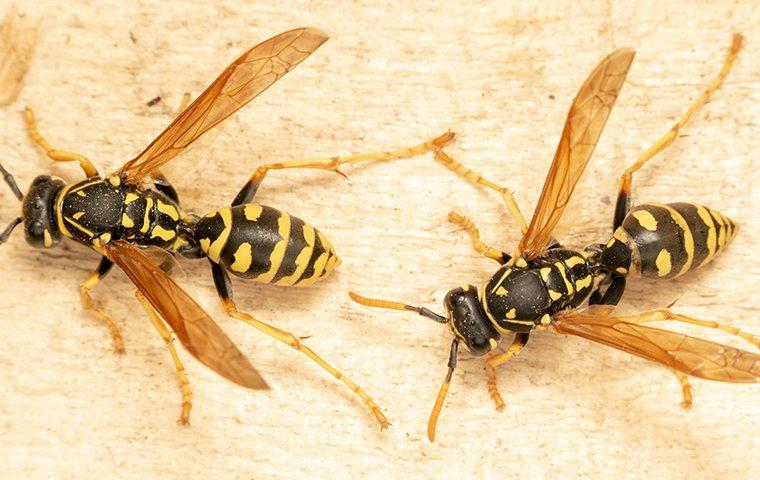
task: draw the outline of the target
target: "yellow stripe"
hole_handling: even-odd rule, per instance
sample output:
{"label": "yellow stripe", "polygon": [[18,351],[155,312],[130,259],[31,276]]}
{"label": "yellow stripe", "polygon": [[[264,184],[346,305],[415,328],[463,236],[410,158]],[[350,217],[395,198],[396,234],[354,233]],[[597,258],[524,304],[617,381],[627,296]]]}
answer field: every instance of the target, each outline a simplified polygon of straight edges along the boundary
{"label": "yellow stripe", "polygon": [[[103,181],[100,179],[93,181],[82,184],[76,186],[76,188],[71,189],[70,193],[78,193],[82,190],[98,183],[100,183]],[[82,191],[80,195],[84,196]]]}
{"label": "yellow stripe", "polygon": [[657,228],[657,222],[655,218],[651,212],[642,209],[640,210],[634,211],[632,215],[636,218],[641,226],[647,230],[651,231],[655,231]]}
{"label": "yellow stripe", "polygon": [[591,275],[588,275],[582,279],[578,280],[575,285],[576,289],[577,290],[581,290],[591,285],[593,279]]}
{"label": "yellow stripe", "polygon": [[150,228],[150,220],[149,215],[154,203],[152,198],[148,197],[146,200],[146,205],[145,207],[143,223],[139,231],[144,234],[148,232]]}
{"label": "yellow stripe", "polygon": [[684,244],[683,246],[687,256],[686,262],[678,273],[674,277],[674,278],[684,274],[691,268],[695,252],[693,235],[688,225],[683,216],[670,206],[663,204],[653,204],[668,210],[673,219],[683,231],[684,240]]}
{"label": "yellow stripe", "polygon": [[[309,286],[313,284],[322,277],[325,268],[330,258],[330,251],[327,250],[321,254],[314,263],[314,272],[311,277],[309,277],[299,282],[299,286]],[[328,248],[329,243],[322,233],[317,231],[317,234],[322,244],[323,248]]]}
{"label": "yellow stripe", "polygon": [[511,272],[511,268],[507,268],[504,272],[500,278],[496,283],[491,292],[491,294],[494,294],[496,290],[502,283],[505,279]]}
{"label": "yellow stripe", "polygon": [[172,205],[164,203],[158,199],[157,204],[157,209],[171,218],[175,221],[178,221],[180,217],[178,210]]}
{"label": "yellow stripe", "polygon": [[66,217],[64,217],[66,221],[82,232],[86,234],[87,236],[92,237],[94,236],[94,232],[91,231],[74,221],[70,218]]}
{"label": "yellow stripe", "polygon": [[159,225],[156,225],[151,232],[151,238],[160,238],[165,241],[168,241],[172,239],[177,235],[175,231],[165,229]]}
{"label": "yellow stripe", "polygon": [[[229,237],[232,225],[232,215],[230,207],[226,207],[211,215],[214,216],[218,213],[222,219],[224,227],[222,231],[214,240],[213,242],[209,243],[206,252],[209,258],[216,263],[219,263],[221,253],[227,242]],[[202,239],[201,244],[202,248],[205,243]]]}
{"label": "yellow stripe", "polygon": [[244,215],[247,220],[252,221],[257,221],[263,211],[263,207],[258,204],[246,204],[244,207]]}
{"label": "yellow stripe", "polygon": [[66,228],[65,223],[63,219],[62,209],[63,201],[68,191],[71,187],[71,185],[65,185],[61,190],[58,195],[56,202],[55,208],[56,222],[59,230],[65,237],[73,238],[71,232]]}
{"label": "yellow stripe", "polygon": [[127,213],[123,213],[122,216],[121,224],[126,228],[133,228],[135,224],[134,223],[133,218],[129,217]]}
{"label": "yellow stripe", "polygon": [[705,207],[700,205],[695,205],[699,216],[708,229],[707,236],[707,245],[708,253],[705,259],[700,263],[699,267],[703,266],[712,259],[716,252],[717,238],[714,221]]}
{"label": "yellow stripe", "polygon": [[282,278],[275,284],[277,285],[290,286],[296,284],[308,266],[313,253],[316,235],[315,234],[314,228],[307,224],[303,224],[303,235],[307,246],[303,248],[296,258],[295,261],[296,269],[293,274]]}
{"label": "yellow stripe", "polygon": [[563,263],[558,262],[554,264],[557,268],[566,286],[567,294],[571,296],[574,292],[574,288],[570,281],[567,279],[565,267]]}
{"label": "yellow stripe", "polygon": [[255,279],[264,283],[268,283],[272,281],[279,269],[285,256],[289,238],[291,225],[290,217],[288,213],[283,212],[278,219],[278,232],[281,238],[281,240],[276,243],[270,255],[270,269],[257,277]]}

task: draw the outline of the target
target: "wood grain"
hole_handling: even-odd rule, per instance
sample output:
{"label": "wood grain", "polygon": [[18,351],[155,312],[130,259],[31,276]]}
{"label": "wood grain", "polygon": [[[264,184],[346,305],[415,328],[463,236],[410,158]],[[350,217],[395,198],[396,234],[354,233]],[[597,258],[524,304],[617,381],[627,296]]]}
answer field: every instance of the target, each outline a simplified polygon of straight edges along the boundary
{"label": "wood grain", "polygon": [[[497,414],[488,397],[481,360],[460,361],[433,445],[425,440],[425,424],[448,358],[448,333],[439,325],[404,313],[366,309],[349,302],[347,290],[418,303],[438,311],[445,291],[461,283],[480,284],[496,265],[475,255],[464,232],[445,221],[451,208],[468,216],[480,227],[484,241],[512,250],[520,233],[494,193],[468,184],[426,155],[411,160],[346,167],[348,179],[315,170],[272,172],[256,199],[306,219],[326,233],[344,260],[336,275],[313,288],[300,290],[237,282],[238,304],[258,317],[297,334],[371,393],[394,425],[381,434],[365,409],[346,389],[294,351],[223,315],[205,262],[185,263],[180,281],[238,343],[274,388],[269,392],[245,392],[183,354],[196,400],[189,428],[176,425],[181,399],[168,353],[139,308],[123,273],[115,273],[92,293],[123,329],[128,355],[113,356],[108,331],[80,308],[75,285],[96,265],[97,255],[71,243],[50,251],[32,250],[17,233],[1,250],[0,324],[5,344],[0,357],[0,477],[307,478],[571,478],[751,478],[760,467],[760,388],[695,381],[695,408],[683,412],[676,377],[655,365],[580,339],[538,334],[518,358],[498,370],[507,409]],[[39,42],[18,101],[0,110],[2,161],[25,189],[36,174],[51,173],[73,181],[82,175],[74,165],[52,165],[25,135],[20,111],[27,105],[35,109],[41,131],[54,146],[87,154],[105,173],[137,154],[170,120],[185,90],[197,94],[243,49],[286,29],[309,25],[327,30],[333,38],[302,65],[182,158],[169,172],[189,209],[201,213],[228,203],[253,169],[264,162],[393,148],[416,143],[451,129],[460,135],[448,153],[489,178],[513,189],[522,209],[532,213],[570,102],[588,72],[607,52],[624,45],[636,48],[637,57],[578,193],[563,240],[572,247],[607,240],[618,176],[629,162],[664,133],[720,68],[733,31],[744,32],[747,42],[725,84],[685,129],[682,137],[634,178],[634,201],[699,201],[725,213],[743,226],[734,243],[711,266],[666,284],[632,281],[623,307],[633,311],[677,302],[678,311],[760,332],[757,247],[760,234],[760,122],[760,12],[752,2],[513,2],[350,2],[182,2],[166,7],[163,1],[37,2],[17,8],[39,21]],[[6,223],[19,213],[14,196],[5,188],[0,189],[0,219]],[[712,339],[742,345],[718,332],[697,332]],[[161,102],[149,108],[145,103],[160,94]],[[1,0],[0,16],[12,3]]]}

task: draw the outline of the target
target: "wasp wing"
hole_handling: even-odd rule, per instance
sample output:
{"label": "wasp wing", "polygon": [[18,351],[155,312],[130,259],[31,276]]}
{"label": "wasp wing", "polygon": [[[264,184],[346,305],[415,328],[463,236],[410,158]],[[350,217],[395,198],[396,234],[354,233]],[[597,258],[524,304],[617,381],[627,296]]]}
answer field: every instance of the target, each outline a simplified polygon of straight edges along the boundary
{"label": "wasp wing", "polygon": [[186,349],[201,362],[224,377],[243,386],[253,389],[268,389],[267,384],[234,343],[196,302],[173,281],[165,272],[155,265],[150,260],[138,247],[123,241],[114,241],[105,247],[106,256],[122,269],[154,308],[172,329]]}
{"label": "wasp wing", "polygon": [[616,316],[610,315],[604,307],[590,307],[586,309],[560,313],[556,315],[552,323],[557,332],[579,336],[661,364],[689,375],[707,379],[735,383],[750,383],[760,381],[760,355],[687,335],[658,328],[651,327],[626,320],[633,319],[647,321],[646,313],[636,315]]}
{"label": "wasp wing", "polygon": [[118,172],[127,183],[135,184],[180,153],[203,134],[218,124],[268,88],[312,53],[330,37],[319,29],[301,28],[282,33],[253,47],[238,58],[138,156],[121,167]]}
{"label": "wasp wing", "polygon": [[542,254],[552,238],[552,233],[558,223],[575,187],[585,168],[596,145],[627,74],[634,56],[635,52],[627,48],[622,48],[613,52],[598,65],[585,81],[571,105],[559,144],[530,224],[518,247],[518,254],[528,259],[537,257]]}

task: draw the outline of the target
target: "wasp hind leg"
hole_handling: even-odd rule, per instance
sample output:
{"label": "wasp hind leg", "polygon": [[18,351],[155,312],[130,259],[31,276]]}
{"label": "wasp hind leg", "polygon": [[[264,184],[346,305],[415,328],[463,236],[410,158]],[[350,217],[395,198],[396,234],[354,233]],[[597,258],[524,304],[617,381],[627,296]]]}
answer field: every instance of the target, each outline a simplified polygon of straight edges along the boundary
{"label": "wasp hind leg", "polygon": [[683,400],[680,405],[685,409],[691,409],[692,405],[693,396],[692,394],[693,390],[688,378],[686,374],[676,370],[672,370],[677,377],[681,386],[683,398]]}
{"label": "wasp hind leg", "polygon": [[173,339],[171,334],[151,305],[148,302],[140,291],[136,291],[135,295],[138,301],[140,302],[151,322],[161,336],[169,351],[177,371],[182,397],[182,410],[179,423],[186,426],[189,422],[190,412],[192,408],[192,391],[183,366],[173,344]]}
{"label": "wasp hind leg", "polygon": [[625,171],[621,177],[619,185],[619,192],[615,210],[613,225],[613,232],[621,225],[631,206],[630,192],[631,194],[632,175],[653,157],[672,144],[678,136],[682,127],[691,119],[692,115],[710,99],[715,90],[719,88],[729,71],[742,45],[743,37],[739,34],[734,34],[729,52],[719,73],[713,81],[699,96],[692,104],[684,115],[672,126],[668,132],[646,151],[629,167]]}
{"label": "wasp hind leg", "polygon": [[305,355],[342,382],[357,395],[370,410],[382,429],[387,428],[390,424],[377,405],[364,391],[361,387],[346,377],[338,370],[329,364],[308,347],[302,344],[301,338],[297,336],[258,320],[246,313],[238,310],[233,298],[232,286],[228,275],[219,264],[212,263],[212,270],[214,282],[221,301],[228,315],[250,325],[273,338],[286,344]]}
{"label": "wasp hind leg", "polygon": [[79,285],[81,303],[84,308],[91,311],[98,318],[106,324],[112,334],[114,352],[118,354],[124,354],[125,350],[124,343],[118,327],[110,316],[101,309],[95,307],[92,298],[89,293],[97,284],[103,278],[108,274],[114,264],[106,257],[102,257],[98,267],[84,280]]}
{"label": "wasp hind leg", "polygon": [[524,217],[521,212],[511,191],[492,182],[479,175],[452,158],[442,150],[438,149],[435,154],[436,160],[442,163],[452,170],[474,183],[478,184],[499,192],[508,210],[519,226],[523,235],[527,232],[527,225]]}
{"label": "wasp hind leg", "polygon": [[261,183],[269,170],[301,168],[333,171],[342,175],[344,174],[339,170],[340,165],[369,161],[386,161],[410,157],[440,148],[453,140],[455,135],[451,131],[429,141],[411,147],[397,150],[353,155],[342,157],[320,158],[313,158],[294,160],[278,163],[272,163],[259,166],[232,202],[233,206],[249,203],[256,193]]}
{"label": "wasp hind leg", "polygon": [[468,218],[453,211],[448,213],[448,220],[463,227],[470,235],[473,247],[479,254],[503,264],[507,262],[511,259],[510,255],[495,248],[488,246],[480,240],[480,234],[478,229]]}
{"label": "wasp hind leg", "polygon": [[62,162],[77,161],[87,177],[93,177],[98,175],[98,171],[89,159],[83,155],[71,152],[54,149],[51,146],[41,135],[37,129],[35,116],[30,108],[24,109],[24,118],[27,128],[28,134],[35,143],[45,151],[49,158],[55,161]]}
{"label": "wasp hind leg", "polygon": [[486,360],[485,365],[487,376],[487,382],[489,394],[496,405],[497,410],[503,410],[505,405],[501,396],[498,391],[496,380],[495,368],[504,363],[517,356],[527,343],[530,334],[524,333],[517,333],[512,343],[505,352],[489,356]]}

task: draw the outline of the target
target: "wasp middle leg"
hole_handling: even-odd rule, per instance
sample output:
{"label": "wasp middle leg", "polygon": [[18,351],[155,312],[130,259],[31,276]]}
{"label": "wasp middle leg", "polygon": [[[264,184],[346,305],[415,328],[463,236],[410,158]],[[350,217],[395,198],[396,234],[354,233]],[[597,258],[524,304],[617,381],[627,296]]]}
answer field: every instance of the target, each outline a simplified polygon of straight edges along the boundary
{"label": "wasp middle leg", "polygon": [[338,370],[328,363],[308,347],[304,345],[298,336],[265,323],[244,312],[238,310],[233,298],[233,292],[231,282],[228,275],[220,265],[212,262],[213,278],[219,296],[228,315],[250,325],[277,340],[286,344],[305,355],[336,378],[342,382],[357,395],[370,410],[382,429],[387,428],[390,424],[376,403],[364,391],[361,387],[346,377]]}
{"label": "wasp middle leg", "polygon": [[103,278],[110,272],[113,264],[108,258],[102,257],[98,266],[88,277],[79,284],[80,296],[81,302],[84,308],[93,312],[93,314],[107,325],[112,335],[114,352],[118,354],[125,353],[124,342],[118,327],[110,315],[101,309],[96,307],[89,293],[97,284]]}
{"label": "wasp middle leg", "polygon": [[488,390],[491,397],[495,403],[497,410],[502,411],[505,405],[497,389],[495,369],[498,366],[508,361],[518,355],[523,348],[527,343],[530,335],[526,333],[517,333],[512,343],[504,353],[492,355],[488,357],[485,364],[488,382]]}
{"label": "wasp middle leg", "polygon": [[51,146],[41,135],[37,129],[35,116],[30,108],[24,109],[24,118],[27,128],[27,132],[34,142],[45,151],[49,158],[55,161],[63,162],[72,161],[77,161],[87,177],[93,177],[98,175],[98,171],[89,159],[81,154],[54,149]]}
{"label": "wasp middle leg", "polygon": [[385,161],[414,156],[429,151],[438,149],[453,140],[455,135],[451,132],[446,133],[429,141],[411,147],[397,150],[353,155],[342,157],[320,158],[312,158],[286,161],[286,162],[266,164],[258,167],[245,185],[237,195],[232,203],[233,206],[248,203],[255,195],[261,183],[269,170],[300,168],[329,170],[342,174],[339,169],[340,165],[369,161]]}
{"label": "wasp middle leg", "polygon": [[136,299],[140,302],[152,324],[160,334],[172,357],[178,376],[182,398],[182,410],[179,423],[185,425],[189,423],[190,412],[192,408],[192,391],[183,366],[174,346],[172,335],[156,312],[141,292],[139,290],[135,292]]}

